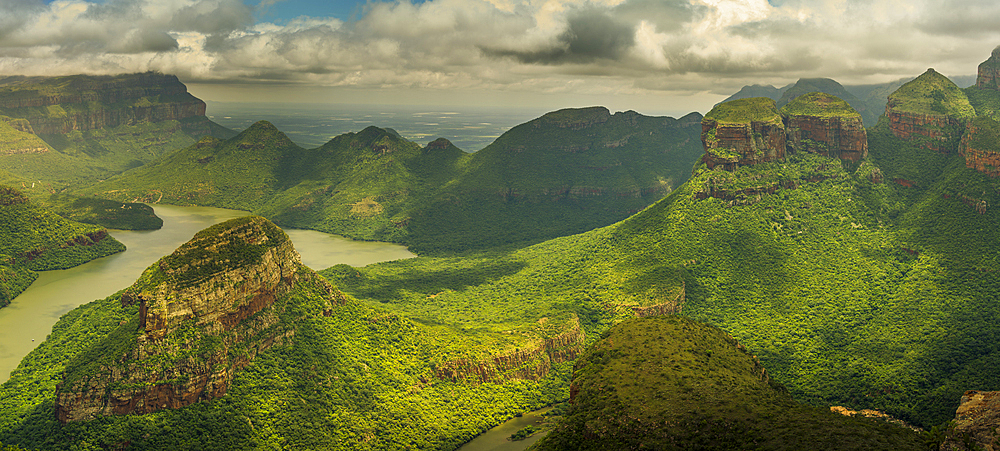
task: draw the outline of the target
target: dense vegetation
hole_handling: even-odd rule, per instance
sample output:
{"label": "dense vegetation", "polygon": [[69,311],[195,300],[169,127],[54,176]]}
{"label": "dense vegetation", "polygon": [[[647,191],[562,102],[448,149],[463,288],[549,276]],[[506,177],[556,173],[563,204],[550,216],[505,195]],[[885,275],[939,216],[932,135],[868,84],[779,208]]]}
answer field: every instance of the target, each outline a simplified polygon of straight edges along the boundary
{"label": "dense vegetation", "polygon": [[43,197],[36,199],[38,203],[64,218],[79,222],[98,225],[108,228],[126,230],[155,230],[161,228],[164,220],[156,216],[152,208],[146,204],[131,202],[120,202],[104,199],[79,197],[66,194],[54,194],[47,197]]}
{"label": "dense vegetation", "polygon": [[685,316],[719,326],[747,345],[799,401],[820,406],[842,404],[857,408],[878,408],[928,428],[950,418],[964,389],[997,389],[998,344],[977,338],[1000,333],[991,300],[1000,294],[1000,281],[992,270],[1000,253],[996,209],[988,208],[981,215],[975,205],[998,203],[995,181],[964,167],[963,157],[919,149],[893,137],[882,124],[869,134],[872,159],[851,173],[839,161],[805,153],[731,172],[698,169],[685,186],[641,213],[612,226],[511,252],[463,258],[420,258],[351,270],[336,267],[324,272],[347,291],[366,301],[424,321],[490,325],[512,320],[522,313],[558,309],[574,311],[591,333],[598,333],[629,313],[618,307],[629,302],[654,304],[671,297],[682,281],[686,287]]}
{"label": "dense vegetation", "polygon": [[905,84],[888,96],[889,104],[894,110],[911,113],[941,115],[946,115],[958,118],[972,118],[976,113],[964,92],[949,79],[930,68],[924,74]]}
{"label": "dense vegetation", "polygon": [[721,123],[733,123],[768,122],[776,122],[780,123],[781,118],[773,100],[762,97],[740,99],[716,105],[704,118],[715,120]]}
{"label": "dense vegetation", "polygon": [[[776,104],[778,108],[782,108],[804,95],[817,92],[827,94],[843,100],[855,113],[860,115],[865,125],[874,125],[884,109],[884,96],[881,108],[874,108],[867,102],[855,96],[839,83],[831,79],[823,78],[813,78],[811,79],[801,79],[782,93]],[[799,102],[800,107],[806,104]],[[807,113],[792,113],[796,114],[809,114]]]}
{"label": "dense vegetation", "polygon": [[0,307],[6,305],[32,282],[36,276],[32,271],[69,268],[94,259],[125,250],[124,245],[108,235],[102,228],[70,221],[38,206],[19,191],[5,186],[0,186]]}
{"label": "dense vegetation", "polygon": [[[567,397],[570,363],[554,365],[549,375],[537,381],[513,378],[483,384],[474,379],[445,380],[434,376],[434,369],[444,362],[491,349],[480,342],[486,334],[502,346],[523,346],[522,334],[491,334],[480,330],[420,323],[352,300],[329,311],[323,286],[303,283],[275,301],[280,326],[295,330],[290,345],[276,347],[260,354],[251,365],[237,375],[224,398],[145,415],[107,417],[88,422],[60,424],[53,414],[53,393],[68,362],[87,363],[86,353],[106,354],[118,336],[133,337],[139,306],[122,307],[121,293],[80,307],[62,317],[47,340],[29,354],[0,390],[0,440],[39,449],[107,449],[128,442],[131,449],[333,449],[356,450],[379,449],[453,449],[489,427],[517,414]],[[308,280],[306,268],[300,269],[300,280]]]}
{"label": "dense vegetation", "polygon": [[847,102],[833,95],[822,92],[811,92],[811,93],[800,95],[780,108],[780,112],[783,116],[794,115],[804,115],[822,117],[838,116],[859,117],[860,119],[860,114]]}
{"label": "dense vegetation", "polygon": [[225,207],[250,210],[286,226],[303,227],[364,239],[403,242],[419,253],[442,253],[532,243],[556,236],[582,232],[620,220],[654,202],[684,181],[702,149],[698,138],[700,116],[693,114],[680,119],[643,116],[633,112],[611,114],[604,108],[560,110],[513,128],[484,149],[468,155],[441,138],[422,148],[390,130],[370,127],[357,133],[346,133],[315,149],[301,149],[268,122],[258,123],[228,141],[207,138],[150,165],[83,190],[86,195],[122,200]]}
{"label": "dense vegetation", "polygon": [[685,318],[670,315],[628,320],[613,327],[576,362],[573,379],[574,394],[571,411],[533,450],[603,450],[644,449],[671,450],[780,450],[829,449],[884,450],[925,449],[914,431],[894,425],[847,417],[824,409],[798,405],[780,384],[771,379],[755,357],[723,331]]}
{"label": "dense vegetation", "polygon": [[962,89],[970,103],[974,108],[978,116],[985,117],[989,117],[1000,122],[1000,91],[989,89],[981,89],[975,86]]}

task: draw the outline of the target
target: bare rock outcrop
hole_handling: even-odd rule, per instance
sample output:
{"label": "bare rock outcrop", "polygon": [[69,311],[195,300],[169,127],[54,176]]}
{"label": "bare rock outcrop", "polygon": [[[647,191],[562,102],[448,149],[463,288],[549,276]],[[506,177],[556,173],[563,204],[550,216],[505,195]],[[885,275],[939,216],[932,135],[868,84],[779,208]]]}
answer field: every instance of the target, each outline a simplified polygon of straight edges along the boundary
{"label": "bare rock outcrop", "polygon": [[783,159],[785,155],[786,145],[786,136],[783,123],[772,99],[757,97],[726,102],[715,106],[701,121],[702,127],[701,139],[705,150],[702,160],[710,169],[719,166],[733,171],[736,167]]}
{"label": "bare rock outcrop", "polygon": [[962,397],[953,422],[953,429],[949,430],[946,440],[940,447],[941,451],[954,450],[981,449],[985,451],[995,451],[1000,450],[1000,391],[984,391],[968,390]]}
{"label": "bare rock outcrop", "polygon": [[797,97],[780,109],[786,128],[788,149],[797,152],[802,151],[816,153],[824,156],[838,158],[856,163],[867,157],[868,149],[867,136],[861,115],[846,102],[832,95],[820,92],[815,92]]}
{"label": "bare rock outcrop", "polygon": [[538,338],[529,345],[509,352],[497,353],[483,360],[465,359],[456,359],[436,365],[434,369],[434,376],[440,379],[458,381],[469,379],[482,383],[501,382],[512,379],[540,380],[548,374],[553,364],[574,360],[584,350],[585,334],[578,319],[574,314],[563,326],[561,332],[551,336]]}
{"label": "bare rock outcrop", "polygon": [[949,153],[956,150],[964,130],[966,122],[975,116],[975,111],[964,93],[951,80],[929,68],[925,73],[905,84],[889,96],[886,106],[886,114],[892,134],[919,147],[944,153]]}
{"label": "bare rock outcrop", "polygon": [[993,177],[1000,175],[1000,123],[988,117],[979,117],[968,122],[966,126],[966,131],[959,144],[959,153],[966,158],[966,166]]}
{"label": "bare rock outcrop", "polygon": [[303,265],[286,234],[267,220],[259,217],[246,217],[225,222],[200,232],[190,241],[146,270],[137,282],[120,295],[123,306],[138,305],[138,315],[104,339],[89,362],[87,353],[69,364],[57,389],[55,413],[60,422],[80,421],[108,415],[141,414],[176,408],[225,395],[231,381],[237,372],[251,363],[260,352],[289,341],[295,329],[282,325],[274,302],[291,291],[299,288],[317,291],[331,306],[345,302],[343,295]]}

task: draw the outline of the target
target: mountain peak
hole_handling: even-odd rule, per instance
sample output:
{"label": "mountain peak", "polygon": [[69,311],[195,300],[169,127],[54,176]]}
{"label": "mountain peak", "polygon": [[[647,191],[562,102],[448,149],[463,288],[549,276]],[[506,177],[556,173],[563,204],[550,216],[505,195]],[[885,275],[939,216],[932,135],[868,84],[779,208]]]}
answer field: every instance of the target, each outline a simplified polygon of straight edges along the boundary
{"label": "mountain peak", "polygon": [[992,51],[990,58],[979,65],[977,74],[976,87],[983,89],[1000,90],[1000,45]]}

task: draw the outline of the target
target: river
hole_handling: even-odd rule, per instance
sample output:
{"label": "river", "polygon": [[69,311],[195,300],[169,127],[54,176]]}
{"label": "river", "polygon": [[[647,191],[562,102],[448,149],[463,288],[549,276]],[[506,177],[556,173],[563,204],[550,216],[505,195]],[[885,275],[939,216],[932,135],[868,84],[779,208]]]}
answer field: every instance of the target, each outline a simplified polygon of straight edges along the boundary
{"label": "river", "polygon": [[543,409],[526,413],[519,417],[513,418],[481,434],[458,449],[458,451],[523,451],[545,436],[547,432],[536,433],[526,439],[518,441],[510,441],[508,437],[525,427],[530,425],[539,426],[544,420],[543,414],[551,409],[547,407]]}
{"label": "river", "polygon": [[[111,235],[126,245],[126,251],[65,270],[43,271],[31,286],[0,311],[0,383],[7,380],[22,358],[44,340],[57,320],[65,313],[82,304],[106,297],[132,284],[144,269],[188,240],[197,232],[214,224],[249,214],[242,211],[202,207],[184,207],[155,205],[154,212],[165,221],[161,229],[153,231],[134,231],[110,230]],[[337,236],[309,230],[286,229],[304,264],[316,270],[343,263],[355,266],[364,266],[372,263],[414,257],[404,246],[388,243],[355,241]]]}

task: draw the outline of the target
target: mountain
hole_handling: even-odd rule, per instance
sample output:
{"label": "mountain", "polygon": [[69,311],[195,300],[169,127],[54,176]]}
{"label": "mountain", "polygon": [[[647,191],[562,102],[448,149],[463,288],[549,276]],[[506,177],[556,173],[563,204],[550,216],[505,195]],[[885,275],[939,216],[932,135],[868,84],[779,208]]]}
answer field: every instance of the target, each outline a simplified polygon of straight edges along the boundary
{"label": "mountain", "polygon": [[750,165],[785,158],[786,136],[783,122],[773,100],[761,97],[736,100],[716,105],[703,119],[701,137],[705,151],[701,161],[705,163],[709,169],[719,166],[731,171],[742,165]]}
{"label": "mountain", "polygon": [[19,191],[5,186],[0,186],[0,307],[5,306],[32,283],[36,277],[35,271],[69,268],[97,258],[123,251],[125,247],[106,232],[103,228],[67,220],[37,205]]}
{"label": "mountain", "polygon": [[[493,328],[525,320],[528,312],[576,314],[588,336],[599,335],[620,320],[649,312],[676,312],[723,329],[749,348],[798,401],[815,406],[845,405],[855,409],[877,409],[927,428],[949,419],[961,394],[968,389],[997,390],[1000,345],[980,338],[1000,333],[993,303],[1000,294],[1000,280],[995,269],[1000,247],[997,180],[967,167],[962,155],[931,150],[896,136],[886,119],[866,133],[869,156],[859,162],[799,151],[786,153],[784,158],[726,167],[699,165],[687,183],[645,210],[610,226],[520,249],[447,258],[424,257],[354,269],[335,266],[322,273],[359,300],[426,323]],[[748,146],[766,143],[765,124],[777,135],[785,133],[769,99],[736,101],[704,119],[704,124],[736,124],[744,130],[760,121],[760,132],[741,135]],[[771,108],[731,108],[755,101]],[[717,158],[706,139],[706,159]]]}
{"label": "mountain", "polygon": [[539,451],[552,450],[692,449],[717,450],[759,449],[766,450],[927,449],[914,431],[895,425],[839,415],[829,410],[799,405],[745,347],[721,330],[686,318],[670,315],[627,320],[610,329],[579,358],[574,366],[569,413],[550,433],[531,449]]}
{"label": "mountain", "polygon": [[781,96],[777,101],[777,107],[781,108],[796,98],[803,95],[815,92],[820,92],[832,95],[846,102],[859,113],[865,125],[874,125],[882,113],[883,108],[871,109],[866,102],[852,94],[839,83],[831,79],[825,78],[811,78],[809,79],[800,79],[793,85],[784,91]]}
{"label": "mountain", "polygon": [[784,92],[793,86],[792,84],[779,88],[769,85],[748,85],[744,86],[736,93],[718,103],[724,103],[736,100],[757,97],[765,97],[777,101],[782,98]]}
{"label": "mountain", "polygon": [[[63,214],[73,213],[72,219],[97,223],[107,227],[156,228],[156,221],[141,217],[100,222],[107,216],[110,206],[68,197],[63,190],[92,184],[126,170],[140,166],[176,149],[193,144],[200,136],[232,137],[235,133],[210,121],[205,115],[205,103],[187,92],[187,88],[175,76],[148,72],[112,76],[0,77],[0,170],[11,175],[4,183],[18,185],[24,193]],[[57,192],[65,195],[48,198]]]}
{"label": "mountain", "polygon": [[889,96],[886,113],[892,133],[899,138],[917,143],[917,145],[928,149],[946,152],[956,151],[964,129],[965,122],[976,115],[975,110],[962,90],[950,80],[932,69],[928,69],[924,74],[905,84]]}
{"label": "mountain", "polygon": [[780,108],[780,112],[786,127],[787,144],[789,148],[796,152],[810,152],[850,161],[855,164],[868,156],[868,143],[862,116],[847,102],[835,96],[822,92],[813,92],[798,96]]}
{"label": "mountain", "polygon": [[679,119],[643,116],[634,112],[610,113],[606,108],[599,107],[556,111],[514,128],[477,153],[466,154],[443,138],[422,148],[387,129],[372,127],[339,136],[317,149],[301,149],[270,123],[260,122],[230,140],[205,138],[154,163],[82,190],[80,194],[117,200],[215,206],[251,210],[286,226],[310,228],[367,240],[393,241],[407,244],[416,252],[451,252],[528,243],[610,224],[648,206],[685,180],[692,164],[701,152],[696,138],[700,116],[695,113]]}
{"label": "mountain", "polygon": [[0,389],[0,442],[41,449],[95,448],[144,449],[271,449],[276,448],[366,450],[399,448],[452,449],[490,427],[524,410],[535,409],[568,396],[568,377],[572,361],[583,348],[585,336],[577,317],[567,314],[538,317],[498,329],[471,328],[414,321],[380,308],[367,306],[344,294],[302,264],[285,233],[264,218],[247,217],[224,222],[197,233],[190,241],[149,267],[133,285],[107,298],[78,307],[61,318],[45,342],[29,354]]}
{"label": "mountain", "polygon": [[836,96],[846,101],[861,114],[865,125],[870,127],[875,125],[885,109],[888,95],[893,92],[905,83],[913,79],[907,78],[885,83],[866,85],[843,85],[831,79],[823,78],[812,79],[800,79],[795,83],[779,88],[767,85],[752,85],[744,86],[741,90],[719,103],[745,98],[756,97],[766,97],[776,101],[778,107],[783,106],[796,97],[812,92],[822,92]]}

